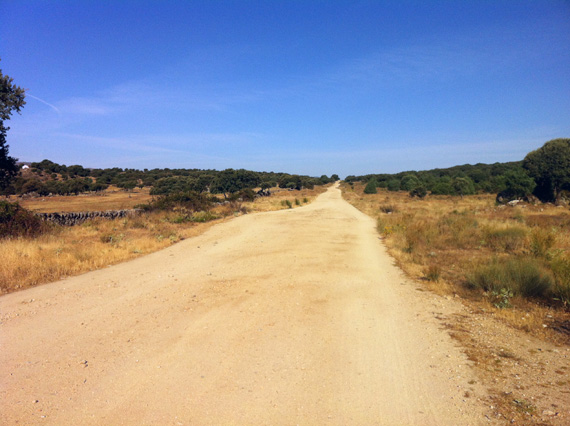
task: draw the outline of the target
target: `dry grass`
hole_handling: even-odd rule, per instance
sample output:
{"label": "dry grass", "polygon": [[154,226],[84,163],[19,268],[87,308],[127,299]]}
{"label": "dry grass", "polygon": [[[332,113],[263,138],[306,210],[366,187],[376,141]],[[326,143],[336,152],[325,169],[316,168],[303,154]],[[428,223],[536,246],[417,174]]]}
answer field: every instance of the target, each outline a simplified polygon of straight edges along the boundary
{"label": "dry grass", "polygon": [[[549,332],[542,325],[568,318],[568,307],[570,291],[570,213],[568,209],[548,205],[496,206],[492,195],[478,195],[465,197],[431,196],[424,199],[412,198],[405,192],[391,192],[379,189],[377,194],[363,194],[364,185],[356,183],[353,187],[343,184],[342,189],[344,198],[365,213],[377,219],[378,230],[395,261],[413,278],[423,281],[428,288],[440,294],[459,295],[485,309],[496,311],[495,315],[518,328],[541,335]],[[512,289],[489,291],[468,288],[469,278],[478,273],[488,273],[480,278],[483,283],[487,279],[502,279],[491,275],[501,267],[489,268],[493,264],[510,266],[514,277],[518,273],[530,275],[535,274],[537,278]],[[553,284],[549,290],[543,289],[545,280]],[[538,293],[538,298],[523,298],[524,294],[531,295]],[[566,302],[566,311],[560,298]]]}
{"label": "dry grass", "polygon": [[[255,202],[222,204],[207,212],[198,212],[192,215],[192,221],[182,220],[179,212],[162,212],[146,213],[139,216],[111,221],[101,219],[87,222],[79,226],[64,228],[56,228],[53,232],[37,238],[18,238],[2,240],[0,247],[0,293],[7,293],[118,263],[156,251],[183,239],[198,235],[217,222],[245,213],[285,209],[281,201],[289,199],[294,207],[299,207],[293,200],[298,199],[301,205],[311,201],[327,188],[318,187],[313,190],[294,191],[277,190],[274,196],[258,198]],[[112,191],[105,195],[51,197],[21,201],[21,204],[36,211],[46,212],[103,210],[131,208],[135,205],[149,200],[148,190],[137,190],[132,193]]]}
{"label": "dry grass", "polygon": [[58,212],[101,211],[112,210],[132,209],[135,205],[149,202],[152,197],[149,193],[151,188],[146,187],[141,189],[137,188],[129,192],[111,186],[105,191],[99,194],[82,194],[75,196],[59,196],[28,198],[10,197],[10,201],[17,201],[23,207],[34,212],[43,212],[47,213]]}
{"label": "dry grass", "polygon": [[[255,212],[259,212],[280,210],[290,208],[283,202],[288,200],[294,208],[304,205],[313,201],[317,196],[326,191],[328,185],[326,186],[316,186],[313,190],[306,189],[289,191],[288,189],[274,188],[271,189],[272,195],[269,197],[261,197],[250,203],[250,202],[242,203],[247,207],[248,211]],[[299,200],[299,205],[294,201]]]}

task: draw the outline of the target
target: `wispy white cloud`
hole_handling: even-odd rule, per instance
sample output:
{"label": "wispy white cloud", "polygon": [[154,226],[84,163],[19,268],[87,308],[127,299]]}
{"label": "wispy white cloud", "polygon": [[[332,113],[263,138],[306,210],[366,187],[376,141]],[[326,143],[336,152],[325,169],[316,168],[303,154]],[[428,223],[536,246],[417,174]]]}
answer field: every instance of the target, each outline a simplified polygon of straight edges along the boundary
{"label": "wispy white cloud", "polygon": [[40,98],[30,94],[29,92],[26,92],[26,98],[31,98],[40,102],[48,106],[53,110],[59,114],[61,114],[61,111],[57,107],[50,103]]}

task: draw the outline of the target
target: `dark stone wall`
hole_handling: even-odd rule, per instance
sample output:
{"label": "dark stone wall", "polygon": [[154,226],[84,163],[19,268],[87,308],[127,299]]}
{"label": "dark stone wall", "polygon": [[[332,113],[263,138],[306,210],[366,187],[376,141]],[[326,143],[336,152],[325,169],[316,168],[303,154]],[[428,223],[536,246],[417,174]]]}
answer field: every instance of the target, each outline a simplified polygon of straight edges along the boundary
{"label": "dark stone wall", "polygon": [[44,213],[35,213],[43,220],[52,222],[64,226],[72,226],[80,224],[87,220],[99,218],[106,219],[114,219],[134,216],[140,213],[143,210],[137,209],[131,209],[129,210],[117,210],[101,211],[79,212]]}

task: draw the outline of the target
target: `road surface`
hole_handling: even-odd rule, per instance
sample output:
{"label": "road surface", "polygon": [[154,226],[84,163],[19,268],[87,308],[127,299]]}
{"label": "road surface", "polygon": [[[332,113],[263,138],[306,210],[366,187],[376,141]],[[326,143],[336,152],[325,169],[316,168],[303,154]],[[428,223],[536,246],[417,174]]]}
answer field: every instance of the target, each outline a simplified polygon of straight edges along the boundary
{"label": "road surface", "polygon": [[243,216],[212,227],[204,234],[137,260],[0,297],[0,424],[99,425],[221,425],[471,425],[486,424],[484,394],[466,358],[435,317],[442,305],[437,296],[421,291],[396,268],[379,240],[374,221],[343,201],[338,188],[333,186],[310,205],[290,210]]}

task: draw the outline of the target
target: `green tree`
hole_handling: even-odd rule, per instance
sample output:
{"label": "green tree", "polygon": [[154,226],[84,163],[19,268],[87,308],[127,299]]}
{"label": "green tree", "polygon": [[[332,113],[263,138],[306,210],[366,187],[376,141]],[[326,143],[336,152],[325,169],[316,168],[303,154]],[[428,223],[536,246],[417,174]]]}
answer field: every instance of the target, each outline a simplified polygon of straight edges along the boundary
{"label": "green tree", "polygon": [[419,180],[416,176],[411,174],[407,174],[402,178],[401,183],[401,189],[407,191],[411,191],[422,184],[420,182]]}
{"label": "green tree", "polygon": [[400,180],[396,179],[390,179],[387,184],[387,188],[389,191],[393,191],[395,192],[400,190]]}
{"label": "green tree", "polygon": [[475,193],[474,185],[472,180],[467,177],[458,177],[453,180],[452,185],[455,193],[462,196],[467,195],[471,195]]}
{"label": "green tree", "polygon": [[5,126],[4,122],[10,119],[13,111],[20,113],[21,109],[25,104],[25,90],[13,84],[13,78],[3,74],[0,68],[0,191],[4,191],[9,185],[11,181],[17,174],[19,169],[16,163],[17,159],[9,156],[9,146],[6,142],[6,137],[9,127]]}
{"label": "green tree", "polygon": [[534,193],[543,201],[554,201],[557,197],[561,190],[570,189],[570,139],[555,139],[545,143],[542,147],[529,153],[523,161],[523,167],[535,181],[537,185]]}
{"label": "green tree", "polygon": [[377,192],[377,183],[375,179],[371,179],[367,184],[364,189],[364,193],[369,194],[376,194]]}
{"label": "green tree", "polygon": [[531,178],[522,170],[515,171],[514,169],[505,173],[504,177],[505,189],[497,194],[497,202],[506,202],[527,196],[533,192],[536,186],[535,181]]}
{"label": "green tree", "polygon": [[427,194],[427,190],[425,186],[420,184],[421,185],[417,186],[410,191],[410,196],[413,197],[424,198]]}

